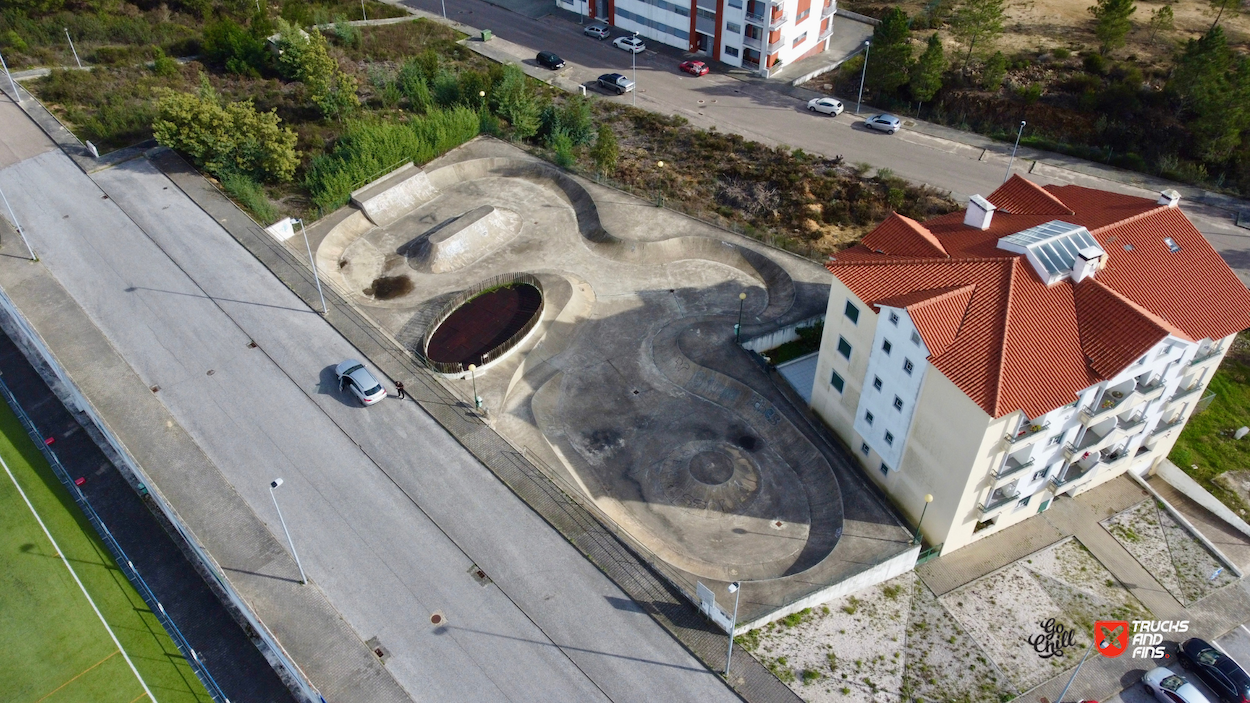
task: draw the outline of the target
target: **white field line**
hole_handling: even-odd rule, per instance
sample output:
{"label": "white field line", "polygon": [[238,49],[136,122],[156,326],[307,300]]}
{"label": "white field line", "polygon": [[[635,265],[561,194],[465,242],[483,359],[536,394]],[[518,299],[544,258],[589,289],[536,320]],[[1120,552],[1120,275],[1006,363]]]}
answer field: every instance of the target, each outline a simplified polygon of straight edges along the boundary
{"label": "white field line", "polygon": [[0,456],[0,463],[31,512],[75,581],[95,613],[105,628],[152,703],[157,703],[156,699],[134,665],[113,631],[104,618],[71,565],[66,558],[26,495],[5,461]]}

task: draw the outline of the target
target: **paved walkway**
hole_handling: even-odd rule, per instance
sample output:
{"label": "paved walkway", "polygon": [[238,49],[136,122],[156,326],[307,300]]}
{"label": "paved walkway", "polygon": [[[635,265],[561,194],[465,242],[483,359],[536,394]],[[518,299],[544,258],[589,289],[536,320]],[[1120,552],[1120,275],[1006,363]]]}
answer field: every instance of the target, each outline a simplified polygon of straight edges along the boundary
{"label": "paved walkway", "polygon": [[1245,573],[1250,573],[1250,537],[1235,529],[1219,518],[1181,493],[1161,478],[1156,476],[1148,479],[1149,485],[1201,532],[1226,556]]}

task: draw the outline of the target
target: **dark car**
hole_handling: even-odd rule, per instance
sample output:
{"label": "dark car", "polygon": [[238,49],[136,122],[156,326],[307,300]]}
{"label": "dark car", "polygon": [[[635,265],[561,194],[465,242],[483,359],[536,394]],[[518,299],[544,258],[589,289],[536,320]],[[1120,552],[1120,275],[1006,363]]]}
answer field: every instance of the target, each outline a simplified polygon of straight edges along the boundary
{"label": "dark car", "polygon": [[1231,658],[1202,639],[1191,638],[1180,645],[1177,654],[1181,664],[1192,671],[1225,703],[1250,703],[1250,676]]}
{"label": "dark car", "polygon": [[565,62],[559,56],[552,52],[546,51],[538,52],[536,59],[539,64],[551,70],[555,70],[565,67]]}

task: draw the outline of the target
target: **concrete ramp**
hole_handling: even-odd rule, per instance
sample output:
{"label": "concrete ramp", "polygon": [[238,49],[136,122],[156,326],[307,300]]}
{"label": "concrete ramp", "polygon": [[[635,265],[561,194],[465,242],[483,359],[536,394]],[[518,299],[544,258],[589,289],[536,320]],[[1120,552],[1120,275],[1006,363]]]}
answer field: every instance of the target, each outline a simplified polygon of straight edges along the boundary
{"label": "concrete ramp", "polygon": [[521,216],[510,209],[482,205],[448,221],[412,241],[401,250],[408,257],[408,265],[418,271],[442,273],[456,270],[467,266],[493,251],[518,235],[521,229]]}
{"label": "concrete ramp", "polygon": [[437,190],[424,171],[409,163],[376,181],[351,193],[351,202],[362,211],[371,222],[378,226],[388,226],[421,204],[431,199],[437,194]]}

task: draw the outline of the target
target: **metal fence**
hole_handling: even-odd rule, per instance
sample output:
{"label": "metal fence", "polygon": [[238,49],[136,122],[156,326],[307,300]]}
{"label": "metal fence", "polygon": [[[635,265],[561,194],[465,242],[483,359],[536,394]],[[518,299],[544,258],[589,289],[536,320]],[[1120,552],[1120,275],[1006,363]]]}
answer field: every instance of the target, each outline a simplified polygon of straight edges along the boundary
{"label": "metal fence", "polygon": [[537,277],[526,273],[510,273],[494,276],[483,280],[458,294],[448,301],[436,316],[422,338],[420,350],[413,350],[430,369],[442,374],[463,374],[468,366],[461,362],[440,362],[428,358],[428,346],[434,334],[443,322],[465,303],[488,291],[517,284],[529,285],[537,289],[540,297],[539,307],[523,327],[502,343],[482,354],[474,364],[481,367],[501,357],[523,340],[541,319],[545,304],[545,296],[543,286]]}
{"label": "metal fence", "polygon": [[7,385],[0,379],[0,392],[23,426],[33,442],[41,451],[59,480],[97,532],[121,570],[162,625],[214,700],[220,703],[230,703],[226,695],[176,624],[169,616],[152,590],[138,572],[130,559],[73,480],[57,456],[49,447],[31,419],[20,405]]}

